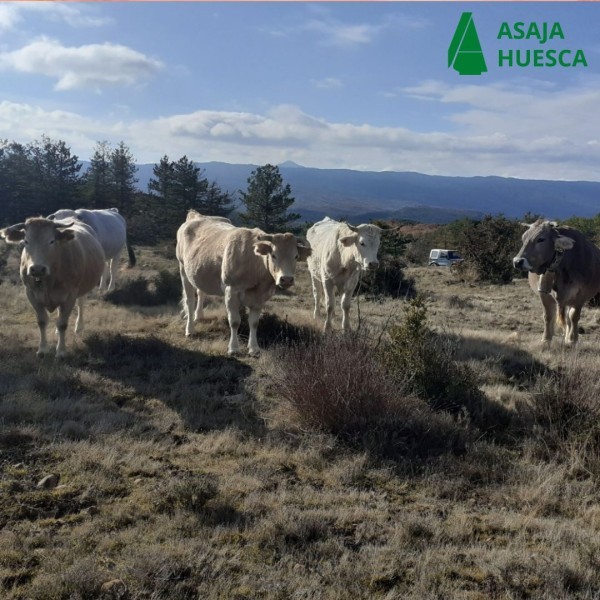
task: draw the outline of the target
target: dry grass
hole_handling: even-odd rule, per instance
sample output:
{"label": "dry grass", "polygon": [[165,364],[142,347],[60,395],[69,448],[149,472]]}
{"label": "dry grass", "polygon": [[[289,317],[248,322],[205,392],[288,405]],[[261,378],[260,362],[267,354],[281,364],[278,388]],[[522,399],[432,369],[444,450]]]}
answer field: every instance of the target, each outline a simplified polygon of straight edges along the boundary
{"label": "dry grass", "polygon": [[[34,357],[37,340],[35,320],[15,275],[17,260],[12,252],[0,276],[0,595],[6,599],[135,598],[334,598],[597,598],[600,593],[600,433],[597,403],[600,390],[599,320],[597,311],[585,309],[580,349],[540,349],[541,309],[523,280],[504,287],[468,285],[442,269],[406,269],[427,301],[429,325],[454,346],[453,360],[472,371],[483,396],[511,415],[500,436],[480,431],[466,418],[433,411],[421,399],[406,396],[378,371],[361,371],[369,345],[352,353],[341,335],[324,343],[321,353],[306,354],[311,340],[319,340],[320,324],[313,324],[310,285],[303,267],[294,293],[273,297],[263,324],[261,359],[225,357],[227,330],[221,302],[211,302],[197,337],[187,340],[177,306],[115,306],[97,295],[89,302],[85,335],[68,334],[69,357],[62,363]],[[402,301],[361,301],[361,332],[376,343],[391,314],[402,317]],[[175,267],[170,253],[139,248],[138,268],[121,272],[122,279],[149,278]],[[288,395],[294,389],[297,397],[322,385],[314,399],[342,401],[330,407],[329,421],[305,419]],[[359,429],[343,428],[350,394],[367,390]],[[387,435],[407,440],[417,432],[416,446],[396,444],[397,452],[378,452]],[[48,473],[61,476],[56,487],[38,489],[37,484]],[[459,432],[463,449],[433,443]],[[352,385],[339,394],[351,363]]]}

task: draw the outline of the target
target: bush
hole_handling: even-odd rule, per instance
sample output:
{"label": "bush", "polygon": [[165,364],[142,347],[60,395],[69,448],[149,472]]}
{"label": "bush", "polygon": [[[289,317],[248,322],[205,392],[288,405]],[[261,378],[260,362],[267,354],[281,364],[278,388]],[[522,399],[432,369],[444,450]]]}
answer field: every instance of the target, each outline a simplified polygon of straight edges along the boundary
{"label": "bush", "polygon": [[532,421],[534,437],[537,441],[537,445],[546,459],[568,460],[577,465],[588,474],[600,475],[600,407],[597,400],[600,395],[600,381],[594,378],[590,378],[589,369],[577,364],[571,364],[561,371],[548,374],[537,379],[534,391],[534,402],[528,407],[521,407],[521,413],[527,415]]}
{"label": "bush", "polygon": [[463,451],[465,444],[465,430],[446,416],[434,413],[426,403],[406,393],[386,377],[373,349],[363,335],[328,335],[314,340],[309,344],[280,348],[276,354],[273,377],[275,389],[291,410],[291,420],[300,427],[332,433],[351,446],[364,449],[378,456],[422,458],[450,451],[454,452]]}
{"label": "bush", "polygon": [[409,392],[423,398],[435,410],[443,410],[455,415],[464,414],[477,426],[486,429],[493,429],[508,425],[508,412],[500,405],[488,401],[478,387],[475,373],[468,365],[457,362],[454,358],[456,351],[456,342],[435,333],[427,326],[427,307],[420,297],[406,303],[403,320],[390,328],[389,341],[380,352],[381,359],[389,374],[397,381],[402,383]]}
{"label": "bush", "polygon": [[182,299],[181,284],[179,275],[166,270],[160,270],[152,281],[150,281],[141,275],[123,282],[115,289],[106,294],[105,299],[117,305],[157,306],[167,304],[176,304]]}
{"label": "bush", "polygon": [[414,297],[414,279],[404,277],[403,270],[405,266],[404,261],[398,257],[384,256],[381,260],[378,268],[372,271],[368,271],[362,275],[360,284],[357,289],[357,293],[364,293],[368,299],[372,299],[383,296],[394,298]]}

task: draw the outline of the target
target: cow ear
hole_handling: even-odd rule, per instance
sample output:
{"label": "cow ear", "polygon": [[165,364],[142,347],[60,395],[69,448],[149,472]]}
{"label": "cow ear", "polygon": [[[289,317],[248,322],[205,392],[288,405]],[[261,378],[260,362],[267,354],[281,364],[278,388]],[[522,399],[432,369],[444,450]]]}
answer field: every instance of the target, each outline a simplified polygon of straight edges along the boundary
{"label": "cow ear", "polygon": [[10,227],[0,230],[0,237],[4,238],[7,243],[13,244],[17,244],[24,240],[25,236],[24,223],[19,225]]}
{"label": "cow ear", "polygon": [[254,250],[255,254],[260,255],[267,255],[272,253],[274,249],[273,244],[269,242],[261,242],[263,241],[254,243]]}
{"label": "cow ear", "polygon": [[312,251],[311,247],[298,243],[297,245],[298,255],[298,260],[303,261],[307,260],[307,259],[310,255],[311,257]]}
{"label": "cow ear", "polygon": [[62,230],[58,229],[57,228],[56,234],[56,238],[60,243],[64,243],[72,240],[75,238],[75,234],[73,230],[67,229]]}
{"label": "cow ear", "polygon": [[554,244],[555,250],[559,251],[563,251],[567,250],[572,249],[575,243],[573,239],[569,237],[562,235],[554,239]]}
{"label": "cow ear", "polygon": [[343,246],[348,247],[355,243],[358,239],[358,235],[354,234],[352,235],[344,236],[339,239]]}

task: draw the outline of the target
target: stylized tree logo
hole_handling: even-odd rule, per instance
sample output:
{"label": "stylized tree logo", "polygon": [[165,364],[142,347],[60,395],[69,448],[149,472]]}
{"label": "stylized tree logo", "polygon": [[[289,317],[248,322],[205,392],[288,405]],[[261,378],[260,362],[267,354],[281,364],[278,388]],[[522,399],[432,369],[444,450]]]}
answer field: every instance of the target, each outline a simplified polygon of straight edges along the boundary
{"label": "stylized tree logo", "polygon": [[448,50],[448,67],[452,66],[461,75],[479,75],[488,71],[471,12],[463,12]]}

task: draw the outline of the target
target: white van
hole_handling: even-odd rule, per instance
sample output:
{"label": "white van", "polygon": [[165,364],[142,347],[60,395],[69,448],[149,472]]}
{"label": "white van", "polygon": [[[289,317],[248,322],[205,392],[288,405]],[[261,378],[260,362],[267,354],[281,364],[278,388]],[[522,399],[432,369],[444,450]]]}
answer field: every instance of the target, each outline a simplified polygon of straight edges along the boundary
{"label": "white van", "polygon": [[449,267],[463,260],[456,250],[442,249],[431,249],[429,257],[429,266],[447,266]]}

